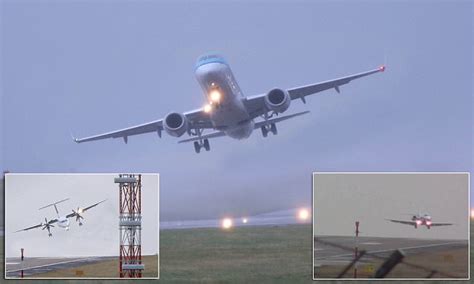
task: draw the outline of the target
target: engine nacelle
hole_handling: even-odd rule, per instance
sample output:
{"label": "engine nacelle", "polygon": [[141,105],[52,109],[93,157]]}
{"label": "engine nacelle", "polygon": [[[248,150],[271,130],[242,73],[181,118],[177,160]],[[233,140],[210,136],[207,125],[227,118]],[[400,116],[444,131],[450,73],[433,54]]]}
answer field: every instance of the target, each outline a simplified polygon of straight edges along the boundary
{"label": "engine nacelle", "polygon": [[175,137],[179,137],[181,136],[187,131],[188,125],[187,119],[183,114],[179,113],[169,113],[164,119],[163,123],[163,127],[166,132],[170,135]]}
{"label": "engine nacelle", "polygon": [[265,104],[267,108],[268,109],[274,111],[278,113],[281,113],[285,111],[289,108],[291,101],[291,99],[289,93],[285,90],[280,89],[276,88],[268,92],[264,98]]}

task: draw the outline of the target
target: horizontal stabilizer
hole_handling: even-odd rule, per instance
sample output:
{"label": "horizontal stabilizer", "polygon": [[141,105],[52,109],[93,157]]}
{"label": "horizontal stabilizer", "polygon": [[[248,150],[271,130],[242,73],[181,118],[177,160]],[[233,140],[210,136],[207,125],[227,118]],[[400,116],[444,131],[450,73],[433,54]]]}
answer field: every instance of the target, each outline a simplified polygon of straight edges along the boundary
{"label": "horizontal stabilizer", "polygon": [[45,206],[38,209],[39,210],[49,207],[53,206],[59,203],[61,203],[70,199],[68,198],[61,200],[50,204]]}
{"label": "horizontal stabilizer", "polygon": [[[309,111],[305,111],[301,112],[289,115],[277,117],[255,123],[254,129],[257,129],[265,125],[268,125],[272,123],[276,123],[305,114],[309,113]],[[191,138],[178,141],[178,143],[183,143],[187,142],[198,141],[202,139],[214,138],[219,137],[226,136],[225,132],[221,131],[216,131],[205,135],[201,135],[201,137],[193,137]]]}
{"label": "horizontal stabilizer", "polygon": [[201,135],[201,137],[193,137],[191,138],[178,141],[178,143],[183,143],[188,142],[197,141],[201,139],[213,138],[225,136],[226,134],[222,131],[217,131],[205,135]]}

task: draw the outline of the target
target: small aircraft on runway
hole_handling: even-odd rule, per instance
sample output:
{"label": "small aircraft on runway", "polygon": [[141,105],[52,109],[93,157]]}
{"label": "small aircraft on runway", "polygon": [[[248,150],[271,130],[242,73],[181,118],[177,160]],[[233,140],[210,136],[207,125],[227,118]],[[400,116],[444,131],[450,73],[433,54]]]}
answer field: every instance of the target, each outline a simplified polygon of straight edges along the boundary
{"label": "small aircraft on runway", "polygon": [[99,202],[84,208],[78,207],[76,210],[72,209],[72,213],[66,215],[61,216],[56,205],[70,199],[68,198],[53,203],[40,208],[39,210],[53,206],[57,214],[57,218],[49,220],[49,222],[45,216],[44,222],[40,223],[40,224],[23,229],[19,230],[15,232],[26,231],[37,228],[42,228],[42,230],[48,229],[48,236],[50,237],[52,236],[51,229],[52,227],[56,227],[53,224],[57,223],[58,227],[64,228],[68,232],[70,224],[69,219],[75,217],[76,222],[78,222],[79,226],[83,225],[82,221],[84,218],[82,214],[88,210],[107,200],[103,200]]}
{"label": "small aircraft on runway", "polygon": [[432,222],[432,217],[428,214],[409,214],[413,216],[412,217],[410,221],[401,220],[385,219],[387,220],[395,223],[399,223],[414,226],[415,229],[419,227],[420,226],[425,226],[429,229],[433,226],[447,226],[454,225],[451,223],[436,223]]}

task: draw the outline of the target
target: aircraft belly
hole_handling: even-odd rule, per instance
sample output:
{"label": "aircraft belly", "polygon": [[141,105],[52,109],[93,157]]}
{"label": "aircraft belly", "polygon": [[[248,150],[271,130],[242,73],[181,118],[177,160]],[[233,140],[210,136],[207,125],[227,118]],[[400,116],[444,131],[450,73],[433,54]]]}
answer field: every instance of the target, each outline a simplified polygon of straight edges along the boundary
{"label": "aircraft belly", "polygon": [[232,138],[237,139],[239,140],[244,139],[249,137],[253,131],[254,125],[254,120],[250,120],[231,128],[225,131],[226,135]]}
{"label": "aircraft belly", "polygon": [[244,109],[237,106],[233,104],[224,104],[217,108],[216,108],[211,116],[212,121],[216,129],[225,129],[230,127],[237,126],[240,122],[248,120],[248,113]]}

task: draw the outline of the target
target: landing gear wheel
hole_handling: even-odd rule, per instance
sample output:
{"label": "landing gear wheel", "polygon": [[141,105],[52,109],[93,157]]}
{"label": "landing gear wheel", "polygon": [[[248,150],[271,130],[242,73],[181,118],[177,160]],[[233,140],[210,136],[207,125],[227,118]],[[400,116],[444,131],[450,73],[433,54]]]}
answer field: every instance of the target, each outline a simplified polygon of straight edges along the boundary
{"label": "landing gear wheel", "polygon": [[82,226],[84,224],[80,222],[79,225],[80,226]]}
{"label": "landing gear wheel", "polygon": [[204,139],[203,146],[207,152],[208,151],[210,150],[210,145],[208,139]]}
{"label": "landing gear wheel", "polygon": [[194,148],[196,153],[200,153],[200,151],[201,147],[197,141],[195,141],[194,144]]}
{"label": "landing gear wheel", "polygon": [[268,135],[268,131],[266,127],[264,126],[262,126],[261,129],[263,137],[267,137]]}
{"label": "landing gear wheel", "polygon": [[270,131],[274,134],[272,135],[277,135],[278,131],[277,133],[277,129],[275,123],[272,123],[270,127]]}
{"label": "landing gear wheel", "polygon": [[52,234],[50,233],[47,235],[50,237],[52,237]]}

